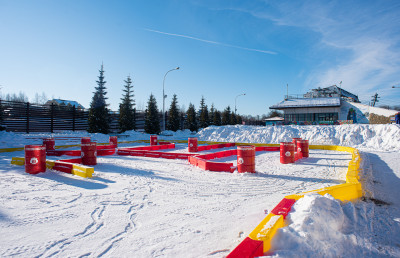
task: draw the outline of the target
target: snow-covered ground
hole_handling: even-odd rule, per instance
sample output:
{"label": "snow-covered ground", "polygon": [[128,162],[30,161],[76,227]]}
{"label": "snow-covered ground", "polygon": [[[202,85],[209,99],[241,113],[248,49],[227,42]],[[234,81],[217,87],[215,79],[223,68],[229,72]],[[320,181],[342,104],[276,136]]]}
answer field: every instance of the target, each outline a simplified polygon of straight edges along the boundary
{"label": "snow-covered ground", "polygon": [[[279,152],[259,152],[256,157],[256,174],[248,174],[209,172],[192,166],[186,161],[120,156],[99,157],[93,178],[87,179],[59,172],[48,171],[37,175],[26,174],[23,167],[10,165],[11,157],[23,155],[23,151],[0,153],[0,256],[33,257],[41,256],[72,257],[157,257],[223,257],[240,243],[284,196],[337,184],[344,182],[350,155],[342,152],[310,150],[310,158],[288,165],[279,164]],[[279,257],[310,257],[314,256],[335,257],[339,256],[368,257],[386,256],[400,257],[400,165],[400,127],[396,125],[344,125],[340,126],[294,126],[260,127],[238,126],[209,127],[194,135],[186,131],[158,137],[165,140],[184,139],[195,136],[200,140],[233,142],[276,143],[298,137],[309,139],[311,144],[331,144],[355,147],[360,150],[363,161],[362,181],[366,198],[353,203],[341,203],[327,196],[309,195],[297,202],[288,216],[289,226],[280,229],[274,240],[271,255]],[[38,144],[41,140],[25,138],[47,137],[51,134],[19,134],[0,132],[0,148],[22,147],[26,144]],[[56,134],[51,136],[90,136],[98,142],[108,142],[107,135],[69,132]],[[149,140],[149,135],[129,131],[120,141]],[[76,141],[56,141],[56,145],[76,144]],[[185,152],[186,144],[177,144],[177,151]],[[235,156],[220,160],[235,162]],[[119,147],[138,145],[130,142]]]}

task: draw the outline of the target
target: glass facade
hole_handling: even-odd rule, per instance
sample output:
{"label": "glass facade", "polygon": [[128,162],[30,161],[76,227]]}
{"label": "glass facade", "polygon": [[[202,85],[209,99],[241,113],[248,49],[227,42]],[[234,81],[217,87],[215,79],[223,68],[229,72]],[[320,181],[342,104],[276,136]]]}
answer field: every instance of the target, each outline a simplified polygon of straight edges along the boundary
{"label": "glass facade", "polygon": [[302,113],[296,114],[285,114],[284,116],[285,122],[309,122],[330,121],[334,121],[338,120],[338,114],[339,113],[336,112],[332,113],[306,113],[300,114]]}

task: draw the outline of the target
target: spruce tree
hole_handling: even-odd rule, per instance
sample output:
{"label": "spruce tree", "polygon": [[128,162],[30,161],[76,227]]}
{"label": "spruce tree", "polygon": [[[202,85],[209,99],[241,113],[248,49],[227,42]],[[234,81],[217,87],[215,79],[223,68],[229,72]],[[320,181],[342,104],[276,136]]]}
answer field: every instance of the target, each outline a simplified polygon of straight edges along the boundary
{"label": "spruce tree", "polygon": [[231,121],[230,119],[231,117],[231,113],[229,105],[223,112],[222,115],[221,124],[224,125],[229,125]]}
{"label": "spruce tree", "polygon": [[221,125],[221,112],[217,110],[216,109],[214,117],[213,122],[214,125],[219,126]]}
{"label": "spruce tree", "polygon": [[186,121],[186,128],[187,128],[191,131],[196,131],[197,133],[198,128],[196,116],[196,111],[194,106],[191,102],[186,113],[187,118]]}
{"label": "spruce tree", "polygon": [[179,111],[177,97],[175,93],[173,96],[173,98],[169,109],[168,116],[168,120],[167,129],[172,131],[176,131],[179,130],[180,126],[180,116]]}
{"label": "spruce tree", "polygon": [[237,124],[237,117],[235,113],[233,112],[231,112],[230,119],[230,123],[228,124],[235,125]]}
{"label": "spruce tree", "polygon": [[205,100],[203,96],[200,103],[199,114],[199,126],[200,128],[204,128],[208,127],[209,123],[209,117],[208,108],[206,104],[205,106]]}
{"label": "spruce tree", "polygon": [[210,109],[209,116],[209,124],[211,125],[215,125],[214,121],[215,119],[215,110],[216,112],[214,105],[212,104]]}
{"label": "spruce tree", "polygon": [[123,132],[136,129],[136,125],[135,108],[134,110],[135,103],[133,98],[133,96],[134,98],[132,81],[129,75],[126,80],[124,80],[125,83],[123,91],[124,93],[122,99],[121,97],[122,102],[120,103],[119,110],[119,128],[121,132]]}
{"label": "spruce tree", "polygon": [[152,93],[149,98],[147,108],[145,112],[145,126],[144,128],[146,133],[151,134],[158,134],[161,132],[160,129],[160,119],[156,100],[153,95]]}
{"label": "spruce tree", "polygon": [[93,133],[101,133],[105,134],[109,133],[110,127],[111,118],[109,113],[108,104],[106,104],[106,99],[105,95],[107,94],[105,84],[107,83],[104,79],[104,74],[103,63],[101,66],[101,70],[99,70],[100,74],[96,82],[98,86],[95,89],[94,95],[91,102],[88,117],[88,132]]}
{"label": "spruce tree", "polygon": [[6,130],[5,129],[5,128],[6,127],[2,126],[3,122],[3,107],[1,102],[1,98],[0,101],[0,131]]}

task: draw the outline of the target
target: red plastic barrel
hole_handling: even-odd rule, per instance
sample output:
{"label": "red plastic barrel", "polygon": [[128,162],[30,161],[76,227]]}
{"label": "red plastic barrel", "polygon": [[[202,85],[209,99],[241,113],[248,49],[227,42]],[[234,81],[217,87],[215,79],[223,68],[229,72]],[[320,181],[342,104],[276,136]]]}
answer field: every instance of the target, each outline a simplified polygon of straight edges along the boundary
{"label": "red plastic barrel", "polygon": [[150,138],[150,145],[157,145],[157,135],[151,135]]}
{"label": "red plastic barrel", "polygon": [[28,173],[33,174],[37,174],[41,172],[45,172],[46,170],[46,147],[43,145],[26,145],[25,148],[25,171]]}
{"label": "red plastic barrel", "polygon": [[298,158],[300,159],[305,157],[309,157],[309,144],[308,140],[297,140],[297,148]]}
{"label": "red plastic barrel", "polygon": [[82,137],[81,140],[81,144],[90,143],[91,142],[91,138],[89,137]]}
{"label": "red plastic barrel", "polygon": [[55,139],[53,138],[46,138],[44,139],[43,140],[43,145],[45,145],[47,151],[48,150],[55,150]]}
{"label": "red plastic barrel", "polygon": [[197,152],[198,150],[198,139],[196,138],[188,138],[188,151],[191,152]]}
{"label": "red plastic barrel", "polygon": [[237,168],[239,173],[248,172],[253,173],[257,172],[255,170],[255,146],[248,145],[250,146],[238,146],[237,149]]}
{"label": "red plastic barrel", "polygon": [[97,163],[97,143],[95,142],[91,142],[89,143],[85,143],[81,144],[81,150],[82,164],[85,165],[96,165]]}
{"label": "red plastic barrel", "polygon": [[117,148],[118,144],[118,140],[117,136],[110,136],[109,138],[109,142],[111,145],[115,145]]}
{"label": "red plastic barrel", "polygon": [[296,145],[297,147],[297,141],[303,139],[301,138],[292,138],[292,142],[294,143],[295,147],[295,152],[297,152]]}
{"label": "red plastic barrel", "polygon": [[295,146],[293,142],[281,142],[280,145],[280,162],[283,164],[294,163],[295,161],[295,157],[294,153],[295,149]]}

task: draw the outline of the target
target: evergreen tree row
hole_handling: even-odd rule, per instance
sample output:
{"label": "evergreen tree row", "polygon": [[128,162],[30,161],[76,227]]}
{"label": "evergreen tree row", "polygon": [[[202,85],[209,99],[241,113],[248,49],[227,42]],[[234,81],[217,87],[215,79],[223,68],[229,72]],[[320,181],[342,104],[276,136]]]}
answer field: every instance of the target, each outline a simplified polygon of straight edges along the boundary
{"label": "evergreen tree row", "polygon": [[[219,126],[222,125],[242,124],[242,117],[233,113],[229,106],[222,112],[215,109],[213,103],[209,111],[203,96],[201,99],[200,106],[197,112],[194,105],[190,103],[188,108],[185,112],[179,110],[177,95],[174,93],[168,113],[167,120],[167,130],[176,131],[180,129],[187,129],[194,131],[213,125]],[[107,99],[106,83],[104,75],[104,67],[101,65],[95,91],[90,104],[88,120],[88,132],[95,133],[102,133],[106,134],[110,132],[111,114],[106,101]],[[128,76],[123,87],[123,93],[119,107],[119,113],[118,122],[120,132],[136,129],[136,114],[133,85],[132,84],[132,79]],[[160,124],[162,116],[157,107],[157,101],[151,93],[145,112],[145,132],[151,134],[160,134]]]}
{"label": "evergreen tree row", "polygon": [[[104,79],[104,68],[102,63],[97,82],[97,87],[95,87],[95,91],[90,104],[88,119],[88,132],[93,133],[102,133],[106,134],[110,132],[111,115],[106,102],[107,98],[106,85],[105,87],[106,82]],[[128,76],[126,80],[124,80],[125,83],[123,91],[124,92],[119,107],[119,115],[118,120],[119,128],[120,132],[124,132],[130,130],[134,130],[136,123],[136,115],[135,102],[133,98],[134,96],[134,92],[131,78]]]}

